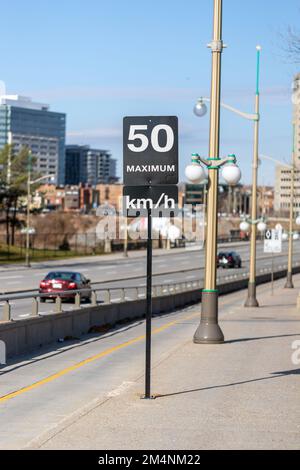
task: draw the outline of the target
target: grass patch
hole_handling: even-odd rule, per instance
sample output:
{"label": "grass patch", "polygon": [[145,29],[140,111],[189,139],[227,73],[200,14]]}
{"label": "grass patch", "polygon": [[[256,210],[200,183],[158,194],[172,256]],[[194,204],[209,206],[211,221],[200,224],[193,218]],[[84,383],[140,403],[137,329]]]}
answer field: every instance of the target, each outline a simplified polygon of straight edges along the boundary
{"label": "grass patch", "polygon": [[[63,259],[75,257],[86,256],[92,255],[94,253],[86,252],[88,253],[82,252],[80,253],[76,251],[70,250],[36,249],[30,249],[29,253],[30,261],[44,261],[56,259]],[[21,247],[2,245],[0,243],[0,263],[3,264],[20,263],[25,262],[25,255],[26,253],[25,248],[19,248]]]}

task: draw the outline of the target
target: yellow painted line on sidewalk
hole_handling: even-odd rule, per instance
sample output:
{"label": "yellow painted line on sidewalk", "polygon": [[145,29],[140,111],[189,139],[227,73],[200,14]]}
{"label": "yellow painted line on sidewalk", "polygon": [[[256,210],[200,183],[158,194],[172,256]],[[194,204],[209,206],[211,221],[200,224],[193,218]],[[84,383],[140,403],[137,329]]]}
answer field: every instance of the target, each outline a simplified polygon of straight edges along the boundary
{"label": "yellow painted line on sidewalk", "polygon": [[[0,402],[2,403],[7,401],[29,391],[51,382],[57,379],[90,363],[109,355],[110,354],[124,348],[141,341],[146,338],[144,334],[133,339],[120,344],[109,348],[99,353],[77,363],[32,384],[0,397]],[[152,330],[152,334],[156,334],[161,332],[169,328],[182,320],[182,318],[177,320],[173,321]],[[199,312],[198,312],[183,318],[184,320],[188,320],[195,317],[199,317]]]}

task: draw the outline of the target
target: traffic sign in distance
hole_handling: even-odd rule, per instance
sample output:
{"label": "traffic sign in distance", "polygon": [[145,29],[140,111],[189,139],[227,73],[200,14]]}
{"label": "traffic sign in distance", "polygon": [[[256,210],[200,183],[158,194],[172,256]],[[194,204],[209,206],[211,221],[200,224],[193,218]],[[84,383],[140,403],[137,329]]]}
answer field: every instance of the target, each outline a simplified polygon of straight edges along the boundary
{"label": "traffic sign in distance", "polygon": [[124,184],[128,186],[137,186],[178,184],[178,118],[175,116],[145,116],[143,117],[125,117],[123,120],[123,176]]}
{"label": "traffic sign in distance", "polygon": [[265,231],[264,242],[264,252],[267,253],[281,253],[282,249],[282,230],[270,229],[269,229]]}
{"label": "traffic sign in distance", "polygon": [[123,214],[128,217],[131,217],[143,215],[147,215],[149,209],[151,209],[153,216],[157,215],[161,215],[168,217],[177,215],[178,211],[178,189],[177,185],[161,185],[157,186],[124,186],[123,191]]}

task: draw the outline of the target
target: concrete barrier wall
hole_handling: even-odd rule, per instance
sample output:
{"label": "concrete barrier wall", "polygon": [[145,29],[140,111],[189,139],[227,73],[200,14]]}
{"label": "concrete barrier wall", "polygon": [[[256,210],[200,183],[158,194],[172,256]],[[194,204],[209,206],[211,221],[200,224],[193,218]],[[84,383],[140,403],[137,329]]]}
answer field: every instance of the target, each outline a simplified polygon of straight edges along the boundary
{"label": "concrete barrier wall", "polygon": [[[61,338],[77,338],[107,324],[112,326],[121,321],[128,321],[143,317],[146,309],[146,299],[140,299],[121,303],[103,304],[45,316],[31,317],[20,320],[0,323],[0,340],[4,341],[6,345],[7,358],[12,358],[35,351],[43,346],[56,343]],[[162,314],[201,301],[201,291],[197,289],[191,291],[175,293],[171,295],[153,298],[153,314]],[[219,293],[224,295],[247,287],[248,279],[245,278],[219,285]],[[270,282],[270,272],[257,276],[257,284]],[[279,271],[274,274],[274,279],[285,277],[287,271]],[[294,273],[300,273],[300,267],[294,268]]]}

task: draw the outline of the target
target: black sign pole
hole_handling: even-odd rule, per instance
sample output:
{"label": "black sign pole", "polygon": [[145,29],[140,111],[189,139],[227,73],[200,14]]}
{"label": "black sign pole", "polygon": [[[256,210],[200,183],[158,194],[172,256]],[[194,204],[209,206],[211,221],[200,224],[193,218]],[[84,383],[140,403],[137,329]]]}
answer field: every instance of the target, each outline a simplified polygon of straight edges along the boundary
{"label": "black sign pole", "polygon": [[[138,199],[150,199],[155,204],[165,206],[171,198],[175,202],[178,198],[177,184],[178,180],[178,118],[174,116],[128,116],[123,118],[123,167],[124,193],[130,201],[130,208],[134,209]],[[150,204],[146,208],[148,224],[147,255],[147,275],[146,298],[146,335],[145,368],[145,393],[144,398],[148,399],[152,398],[151,393],[151,331],[152,309],[152,216]]]}
{"label": "black sign pole", "polygon": [[152,217],[151,208],[148,207],[147,216],[148,227],[147,228],[147,269],[146,292],[146,343],[145,366],[145,398],[148,399],[152,398],[151,395],[151,331],[152,309]]}

